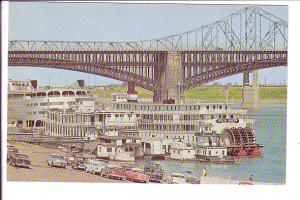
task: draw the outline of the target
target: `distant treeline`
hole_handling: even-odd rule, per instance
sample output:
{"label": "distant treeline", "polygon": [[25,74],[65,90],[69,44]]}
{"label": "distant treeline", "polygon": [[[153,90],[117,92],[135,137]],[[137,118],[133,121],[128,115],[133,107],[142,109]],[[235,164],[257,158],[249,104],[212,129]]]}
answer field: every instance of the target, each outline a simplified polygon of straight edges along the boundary
{"label": "distant treeline", "polygon": [[[185,92],[185,97],[188,101],[190,99],[209,102],[226,102],[226,94],[224,91],[224,85],[207,85],[203,86],[197,87]],[[270,85],[261,85],[259,92],[260,99],[264,102],[271,102],[286,103],[287,95],[287,87],[283,85],[278,85],[274,86]],[[92,89],[92,94],[96,95],[103,98],[110,98],[113,93],[127,93],[127,87],[123,85],[124,86],[119,86],[103,86]],[[242,101],[242,86],[233,85],[228,86],[229,96],[229,101],[238,103]],[[153,92],[137,87],[136,89],[139,94],[139,98],[152,98]]]}

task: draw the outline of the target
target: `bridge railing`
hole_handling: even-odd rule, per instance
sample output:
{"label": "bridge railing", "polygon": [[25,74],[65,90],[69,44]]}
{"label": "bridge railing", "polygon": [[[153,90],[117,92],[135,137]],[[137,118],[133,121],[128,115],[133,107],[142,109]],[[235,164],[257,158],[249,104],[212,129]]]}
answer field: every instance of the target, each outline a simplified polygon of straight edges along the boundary
{"label": "bridge railing", "polygon": [[125,42],[87,41],[56,41],[10,40],[8,49],[11,51],[188,51],[227,50],[236,51],[259,50],[288,50],[288,23],[285,21],[257,6],[253,6],[244,8],[212,23],[183,33],[175,34],[164,37],[146,40]]}

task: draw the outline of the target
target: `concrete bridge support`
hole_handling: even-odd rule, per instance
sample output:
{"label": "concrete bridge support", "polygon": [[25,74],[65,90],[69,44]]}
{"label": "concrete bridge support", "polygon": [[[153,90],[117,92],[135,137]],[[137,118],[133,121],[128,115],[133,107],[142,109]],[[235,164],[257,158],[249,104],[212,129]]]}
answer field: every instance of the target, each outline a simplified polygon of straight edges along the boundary
{"label": "concrete bridge support", "polygon": [[254,70],[256,71],[253,71],[253,81],[252,86],[250,86],[249,81],[249,72],[244,72],[243,77],[243,81],[242,98],[242,102],[241,107],[247,109],[256,109],[259,105],[259,87],[258,74],[258,70]]}
{"label": "concrete bridge support", "polygon": [[157,72],[156,80],[160,83],[161,87],[156,91],[154,91],[153,101],[157,103],[161,103],[165,100],[175,99],[175,103],[180,103],[184,102],[184,92],[183,88],[184,76],[181,58],[181,53],[179,52],[168,52],[166,56],[166,60],[165,64],[160,68],[162,69],[158,69]]}

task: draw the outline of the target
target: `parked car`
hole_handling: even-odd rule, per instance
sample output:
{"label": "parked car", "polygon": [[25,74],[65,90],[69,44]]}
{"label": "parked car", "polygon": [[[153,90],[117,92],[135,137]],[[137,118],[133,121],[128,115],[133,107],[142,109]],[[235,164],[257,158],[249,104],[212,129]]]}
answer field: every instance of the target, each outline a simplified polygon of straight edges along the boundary
{"label": "parked car", "polygon": [[91,173],[95,175],[98,174],[102,175],[103,174],[103,170],[107,168],[107,164],[101,161],[97,160],[89,159],[85,165],[85,170],[87,173]]}
{"label": "parked car", "polygon": [[194,177],[186,177],[186,183],[193,184],[200,184],[200,180],[199,180]]}
{"label": "parked car", "polygon": [[243,181],[239,182],[239,185],[253,185],[255,184],[251,181],[245,180],[247,181]]}
{"label": "parked car", "polygon": [[18,153],[16,153],[12,155],[11,156],[9,160],[10,165],[16,167],[22,167],[29,168],[31,167],[31,163],[27,155],[22,154]]}
{"label": "parked car", "polygon": [[8,145],[7,148],[7,163],[11,163],[10,162],[11,157],[15,155],[17,152],[18,154],[18,150],[12,145]]}
{"label": "parked car", "polygon": [[107,165],[107,167],[103,170],[102,175],[103,176],[109,178],[124,180],[126,180],[126,175],[125,170],[118,166],[112,165]]}
{"label": "parked car", "polygon": [[161,183],[164,181],[165,177],[165,173],[161,166],[162,165],[157,164],[152,161],[149,162],[145,164],[144,169],[146,173],[150,178],[150,182],[154,182]]}
{"label": "parked car", "polygon": [[73,162],[75,161],[75,157],[73,156],[69,156],[67,159],[67,164],[68,166],[72,166]]}
{"label": "parked car", "polygon": [[64,158],[64,156],[55,154],[52,154],[48,157],[47,162],[48,166],[55,167],[59,167],[66,168],[67,164],[67,163]]}
{"label": "parked car", "polygon": [[186,178],[184,174],[180,173],[172,173],[171,176],[171,183],[174,184],[180,184],[187,183],[186,180]]}
{"label": "parked car", "polygon": [[81,170],[85,170],[86,168],[86,160],[83,158],[74,158],[76,159],[72,162],[71,167],[74,169]]}
{"label": "parked car", "polygon": [[200,180],[199,180],[193,176],[193,172],[191,171],[186,171],[182,173],[184,174],[186,179],[186,183],[193,184],[200,184]]}
{"label": "parked car", "polygon": [[155,172],[156,171],[152,172],[146,172],[146,173],[149,177],[149,181],[152,182],[160,183],[164,182],[165,177],[165,173],[163,171],[159,172],[160,171]]}
{"label": "parked car", "polygon": [[161,165],[156,163],[151,160],[150,160],[145,164],[144,168],[145,172],[150,172],[159,171],[163,171]]}
{"label": "parked car", "polygon": [[150,179],[149,175],[145,174],[145,171],[142,169],[136,168],[133,168],[129,169],[125,171],[126,177],[127,180],[135,182],[139,182],[148,183]]}

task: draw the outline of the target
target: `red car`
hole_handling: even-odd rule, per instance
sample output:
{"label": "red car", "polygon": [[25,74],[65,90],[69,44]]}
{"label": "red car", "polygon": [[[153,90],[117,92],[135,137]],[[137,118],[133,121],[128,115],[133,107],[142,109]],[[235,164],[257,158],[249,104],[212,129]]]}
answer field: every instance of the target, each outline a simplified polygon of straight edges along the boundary
{"label": "red car", "polygon": [[109,178],[124,180],[126,180],[126,175],[124,169],[121,168],[121,167],[113,165],[107,165],[105,169],[102,170],[102,176]]}
{"label": "red car", "polygon": [[139,182],[148,183],[150,179],[151,178],[147,175],[146,175],[144,170],[143,169],[135,168],[131,168],[133,169],[129,169],[125,172],[126,174],[126,179],[130,181],[137,182]]}

